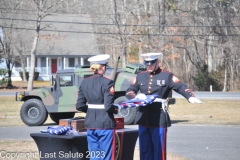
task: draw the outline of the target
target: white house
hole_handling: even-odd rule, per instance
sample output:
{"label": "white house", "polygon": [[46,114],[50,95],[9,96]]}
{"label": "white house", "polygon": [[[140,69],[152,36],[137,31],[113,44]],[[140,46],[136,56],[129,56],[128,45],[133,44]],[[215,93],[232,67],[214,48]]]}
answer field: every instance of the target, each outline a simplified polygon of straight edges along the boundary
{"label": "white house", "polygon": [[[41,26],[51,26],[50,30],[40,31],[40,36],[37,48],[36,59],[36,72],[39,72],[39,76],[38,80],[44,81],[48,81],[50,76],[56,73],[57,70],[73,68],[77,65],[87,65],[89,64],[87,60],[89,57],[100,53],[98,47],[95,37],[93,33],[93,28],[91,24],[91,16],[86,14],[87,15],[57,15],[47,16],[43,21]],[[27,46],[29,51],[31,50],[33,39],[34,31],[30,30],[17,30],[23,35],[27,37],[28,42]],[[21,64],[16,63],[13,69],[12,80],[14,81],[21,80],[19,73],[22,69]],[[25,70],[29,71],[30,63],[30,52],[24,54],[26,62]],[[18,23],[23,27],[29,28],[29,24],[25,24],[24,22]],[[31,16],[27,19],[34,19]]]}

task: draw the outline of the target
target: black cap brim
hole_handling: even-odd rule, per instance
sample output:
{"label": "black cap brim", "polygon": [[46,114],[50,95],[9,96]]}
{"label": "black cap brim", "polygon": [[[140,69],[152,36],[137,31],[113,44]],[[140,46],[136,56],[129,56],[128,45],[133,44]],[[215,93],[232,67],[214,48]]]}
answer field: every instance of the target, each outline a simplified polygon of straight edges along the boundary
{"label": "black cap brim", "polygon": [[147,65],[152,65],[153,64],[158,60],[157,59],[150,61],[145,61],[144,59],[144,64]]}

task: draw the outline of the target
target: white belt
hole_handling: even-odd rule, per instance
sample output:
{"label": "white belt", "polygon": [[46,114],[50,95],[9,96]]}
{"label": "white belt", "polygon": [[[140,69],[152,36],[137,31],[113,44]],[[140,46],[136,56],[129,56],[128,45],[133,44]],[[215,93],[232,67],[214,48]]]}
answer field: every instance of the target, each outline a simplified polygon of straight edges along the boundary
{"label": "white belt", "polygon": [[105,108],[103,104],[88,104],[88,108],[97,109],[104,109]]}
{"label": "white belt", "polygon": [[153,101],[156,102],[161,102],[162,104],[162,108],[164,112],[168,109],[168,100],[159,98],[157,98]]}

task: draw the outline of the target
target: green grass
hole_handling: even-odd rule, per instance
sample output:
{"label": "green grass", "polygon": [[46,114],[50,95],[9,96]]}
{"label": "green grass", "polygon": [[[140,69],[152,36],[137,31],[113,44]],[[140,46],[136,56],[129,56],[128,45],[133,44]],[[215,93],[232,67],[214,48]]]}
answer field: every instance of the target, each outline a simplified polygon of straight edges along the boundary
{"label": "green grass", "polygon": [[[240,125],[240,100],[211,100],[203,99],[201,104],[192,104],[184,99],[180,98],[176,100],[176,104],[170,106],[170,116],[173,123],[192,124],[219,124],[230,125],[228,124],[236,125]],[[20,118],[20,109],[23,103],[24,102],[15,101],[14,97],[0,97],[0,126],[7,126],[24,125]],[[45,123],[52,123],[50,117]]]}
{"label": "green grass", "polygon": [[[12,82],[13,88],[11,89],[6,89],[6,85],[4,85],[0,86],[0,92],[3,91],[15,91],[22,90],[26,90],[28,85],[28,82],[18,81],[14,81]],[[33,84],[33,89],[38,88],[45,86],[46,87],[50,87],[50,82],[48,81],[34,81]]]}
{"label": "green grass", "polygon": [[192,104],[187,101],[188,100],[182,99],[177,99],[175,105],[171,105],[170,108],[170,116],[173,122],[179,123],[196,124],[213,124],[234,125],[240,125],[240,101],[238,100],[214,100],[202,99],[202,104]]}

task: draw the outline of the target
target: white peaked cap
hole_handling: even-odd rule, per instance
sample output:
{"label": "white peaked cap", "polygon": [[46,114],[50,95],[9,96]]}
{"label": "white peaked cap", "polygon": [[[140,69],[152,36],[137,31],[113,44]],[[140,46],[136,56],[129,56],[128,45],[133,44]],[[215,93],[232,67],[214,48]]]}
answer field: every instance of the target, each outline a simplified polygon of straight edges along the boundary
{"label": "white peaked cap", "polygon": [[89,58],[88,61],[92,64],[107,64],[108,60],[110,57],[110,55],[106,54],[100,54],[102,55],[97,55]]}
{"label": "white peaked cap", "polygon": [[152,61],[158,59],[159,56],[163,54],[161,53],[148,53],[144,54],[141,54],[141,55],[144,59],[146,61]]}

